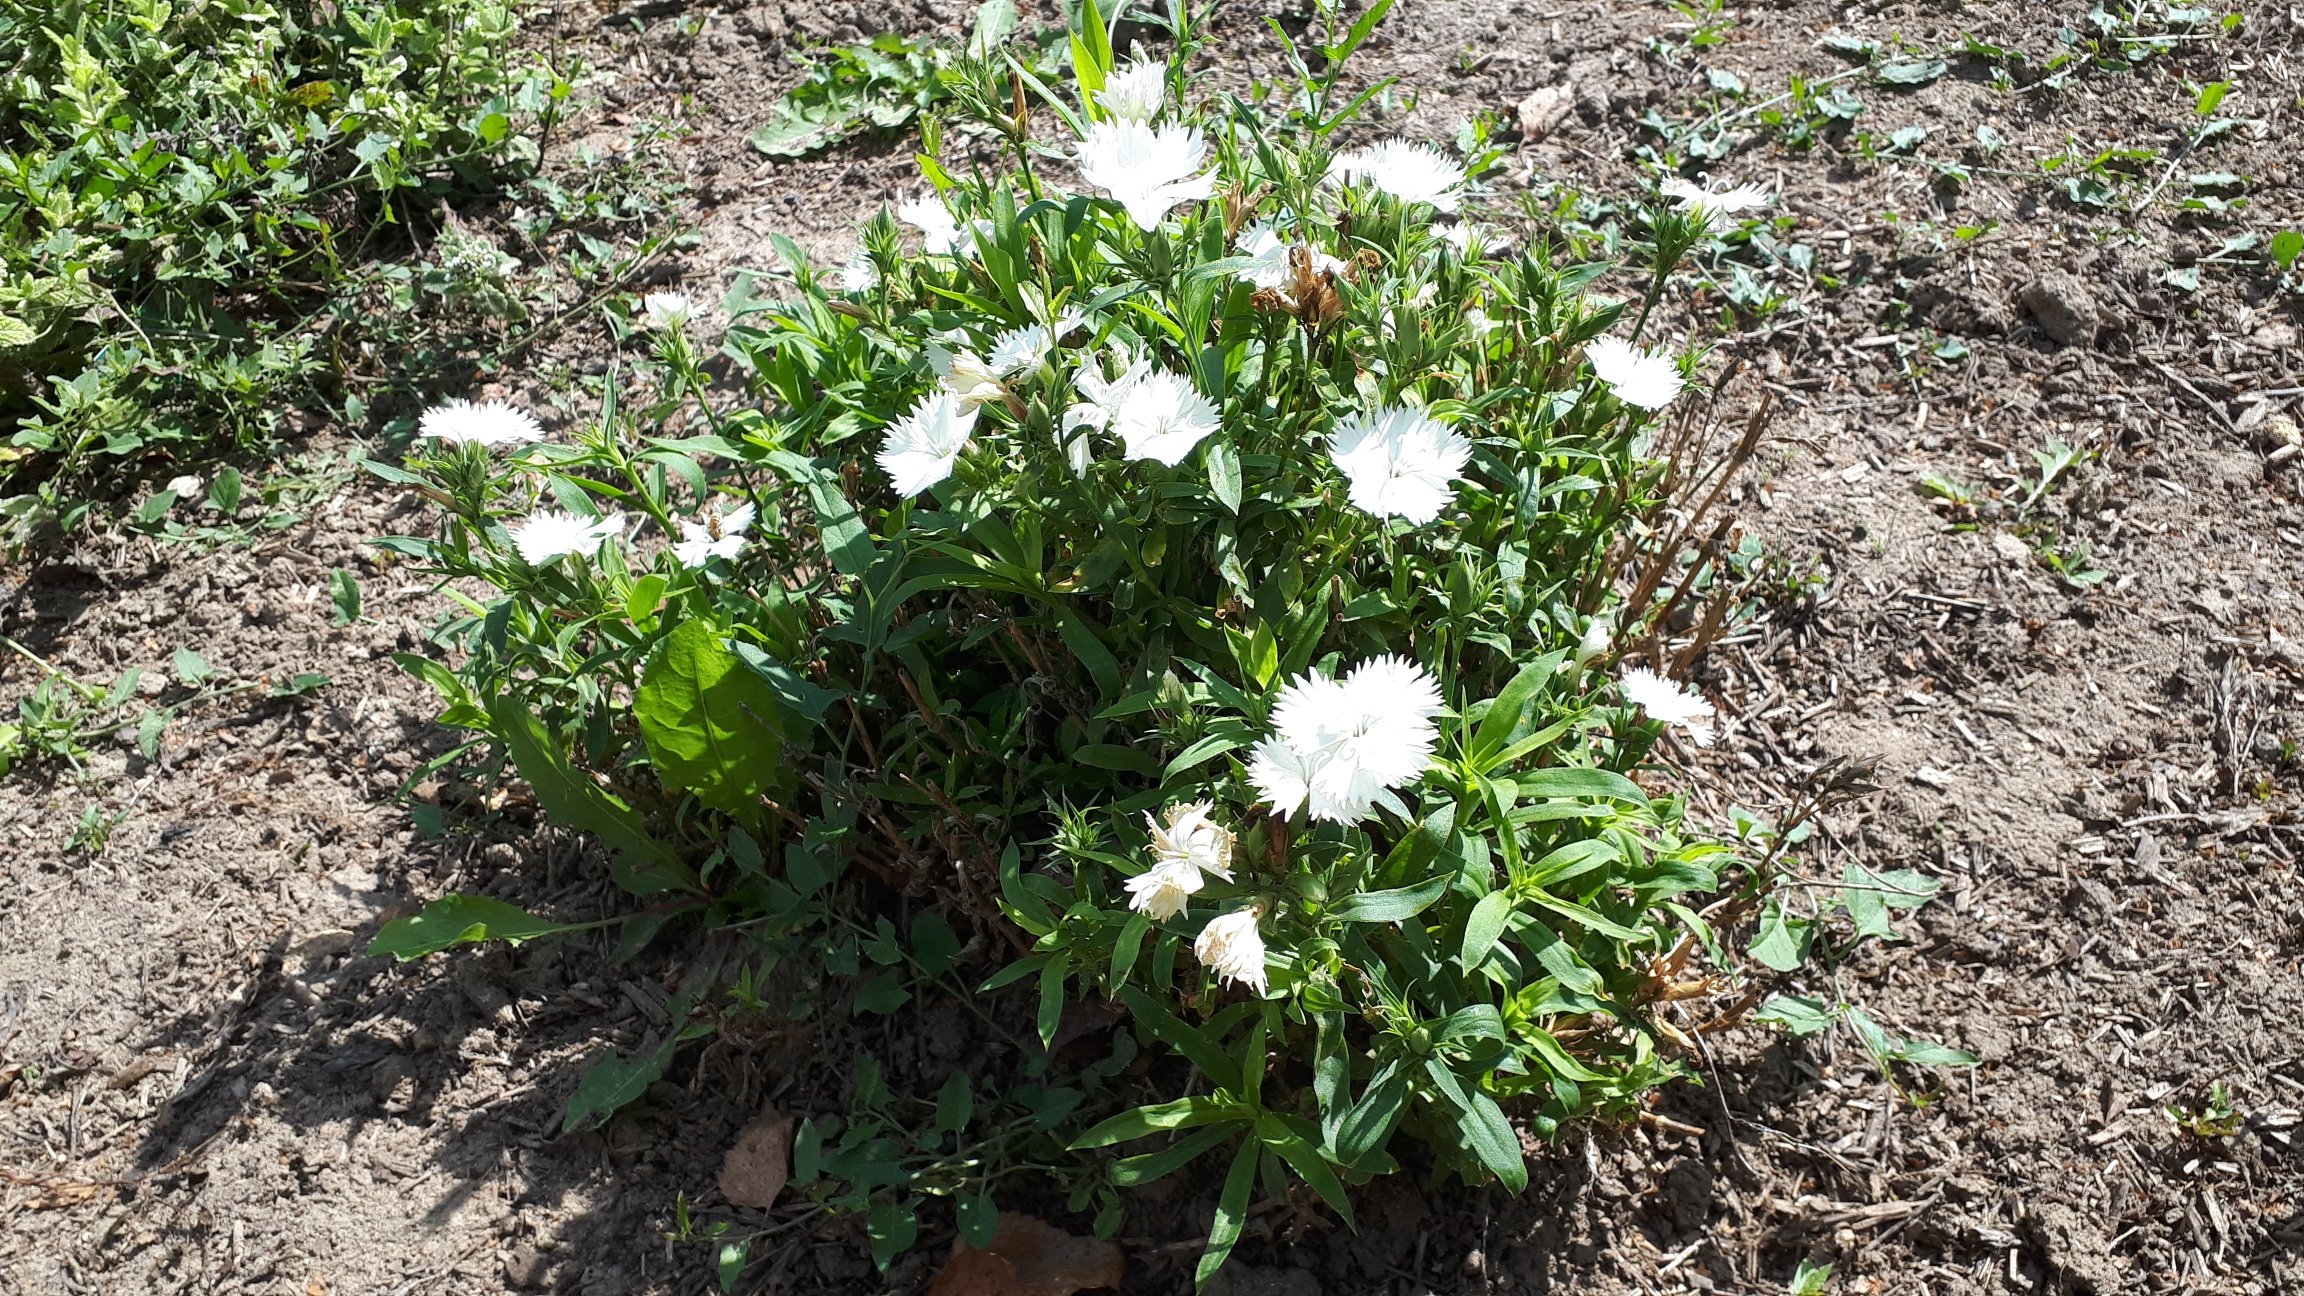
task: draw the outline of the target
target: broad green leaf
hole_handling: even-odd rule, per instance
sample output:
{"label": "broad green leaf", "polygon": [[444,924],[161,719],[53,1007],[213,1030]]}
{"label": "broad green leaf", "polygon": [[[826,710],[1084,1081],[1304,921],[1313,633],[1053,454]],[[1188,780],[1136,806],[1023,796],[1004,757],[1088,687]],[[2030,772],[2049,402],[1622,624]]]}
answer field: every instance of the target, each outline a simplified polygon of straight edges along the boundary
{"label": "broad green leaf", "polygon": [[1820,998],[1778,994],[1765,1001],[1753,1015],[1755,1021],[1779,1025],[1792,1037],[1807,1037],[1820,1033],[1831,1024],[1832,1012]]}
{"label": "broad green leaf", "polygon": [[679,1032],[672,1032],[656,1049],[628,1058],[613,1052],[589,1068],[571,1097],[563,1120],[562,1133],[574,1131],[589,1119],[604,1121],[608,1116],[641,1097],[649,1085],[661,1077],[671,1061],[681,1037]]}
{"label": "broad green leaf", "polygon": [[972,1118],[974,1110],[974,1096],[972,1082],[964,1071],[954,1070],[939,1091],[933,1130],[938,1133],[956,1133],[964,1130]]}
{"label": "broad green leaf", "polygon": [[538,918],[506,902],[486,897],[449,894],[429,902],[421,913],[385,923],[368,948],[368,955],[389,955],[406,962],[461,943],[500,940],[516,945],[543,936],[581,929],[589,924],[562,924]]}
{"label": "broad green leaf", "polygon": [[1459,963],[1468,972],[1482,964],[1504,931],[1513,911],[1513,898],[1508,891],[1500,890],[1483,897],[1468,916],[1459,955]]}
{"label": "broad green leaf", "polygon": [[488,709],[495,733],[504,743],[520,775],[530,783],[545,814],[566,826],[594,834],[610,850],[612,875],[619,886],[639,896],[674,888],[695,889],[696,877],[667,846],[649,835],[640,815],[576,769],[566,754],[520,697],[507,693],[493,699]]}
{"label": "broad green leaf", "polygon": [[999,1226],[999,1211],[990,1191],[988,1187],[975,1192],[958,1194],[956,1198],[956,1221],[960,1232],[969,1244],[980,1249],[989,1248],[997,1235]]}
{"label": "broad green leaf", "polygon": [[741,816],[756,812],[762,796],[786,778],[783,748],[787,723],[780,699],[754,670],[745,669],[722,644],[717,630],[701,620],[689,620],[676,627],[651,655],[632,709],[665,787],[693,791],[702,804]]}
{"label": "broad green leaf", "polygon": [[917,1238],[918,1225],[915,1204],[911,1200],[889,1197],[876,1201],[866,1216],[866,1232],[873,1260],[878,1269],[885,1272],[896,1258],[911,1248]]}
{"label": "broad green leaf", "polygon": [[1207,473],[1211,491],[1228,512],[1237,515],[1240,510],[1242,491],[1241,466],[1237,450],[1227,441],[1218,441],[1210,445],[1205,454]]}
{"label": "broad green leaf", "polygon": [[1782,972],[1794,971],[1806,961],[1813,937],[1813,924],[1806,920],[1790,919],[1780,900],[1771,900],[1764,909],[1759,928],[1750,949],[1752,956],[1770,968]]}

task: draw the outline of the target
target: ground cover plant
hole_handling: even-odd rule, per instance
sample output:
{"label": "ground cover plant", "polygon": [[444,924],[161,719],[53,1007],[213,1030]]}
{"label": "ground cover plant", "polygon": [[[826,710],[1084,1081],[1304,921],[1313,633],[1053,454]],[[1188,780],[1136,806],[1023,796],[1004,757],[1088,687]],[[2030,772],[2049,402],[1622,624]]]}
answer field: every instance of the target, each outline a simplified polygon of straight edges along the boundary
{"label": "ground cover plant", "polygon": [[[1410,1165],[1524,1186],[1521,1140],[1581,1119],[1631,1120],[1657,1085],[1690,1075],[1691,1032],[1751,1013],[1809,1034],[1844,1021],[1880,1064],[1969,1060],[1889,1033],[1834,996],[1775,995],[1740,972],[1832,964],[1934,890],[1910,871],[1801,878],[1785,850],[1849,773],[1784,822],[1717,841],[1689,828],[1659,742],[1712,743],[1712,707],[1678,679],[1735,601],[1729,528],[1709,516],[1765,417],[1710,452],[1690,383],[1704,360],[1642,338],[1670,272],[1767,195],[1674,179],[1646,209],[1629,302],[1587,291],[1612,265],[1563,262],[1542,234],[1523,242],[1474,215],[1491,152],[1368,138],[1341,72],[1388,5],[1294,47],[1294,87],[1270,108],[1204,92],[1189,72],[1200,41],[1183,5],[1167,12],[1171,57],[1121,59],[1092,1],[1070,37],[1071,85],[1054,86],[982,35],[941,75],[959,107],[1000,138],[1005,166],[949,170],[926,135],[922,192],[869,222],[858,255],[829,272],[782,243],[790,281],[751,277],[730,294],[719,352],[747,377],[753,400],[711,398],[700,309],[679,294],[651,294],[629,320],[643,377],[562,442],[510,405],[455,402],[427,412],[407,468],[378,470],[438,505],[436,530],[382,544],[437,576],[462,609],[437,635],[452,661],[406,656],[461,728],[526,781],[551,817],[600,837],[620,886],[650,903],[630,921],[634,944],[677,922],[743,926],[774,951],[837,973],[908,962],[924,979],[874,978],[859,1003],[944,992],[965,930],[1013,952],[982,987],[1028,986],[1043,1047],[1078,997],[1119,1004],[1157,1061],[1095,1105],[1036,1109],[1080,1153],[1072,1200],[1116,1228],[1130,1188],[1208,1159],[1223,1180],[1199,1278],[1223,1265],[1256,1198],[1303,1186],[1350,1221],[1348,1185]],[[950,1196],[963,1234],[986,1242],[997,1220],[986,1157],[929,1157],[903,1171],[889,1118],[804,1130],[795,1157],[848,1183],[883,1266],[914,1239],[923,1197]],[[488,937],[527,941],[563,928],[490,899],[453,895],[385,929],[376,948],[408,958]],[[684,994],[677,1027],[651,1055],[611,1059],[579,1088],[566,1123],[603,1118],[661,1074],[679,1043],[723,1018]],[[896,893],[930,902],[906,939],[885,914]],[[975,1089],[936,1100],[938,1134],[958,1131]]]}
{"label": "ground cover plant", "polygon": [[537,134],[570,88],[531,57],[510,54],[516,10],[497,0],[358,0],[331,6],[281,6],[251,0],[185,5],[159,0],[101,3],[6,0],[0,11],[0,357],[0,539],[14,548],[38,533],[76,527],[94,498],[118,495],[130,481],[166,479],[228,450],[266,445],[288,408],[328,396],[327,381],[405,323],[406,312],[362,303],[379,251],[406,248],[411,226],[431,231],[442,199],[486,188],[537,160]]}

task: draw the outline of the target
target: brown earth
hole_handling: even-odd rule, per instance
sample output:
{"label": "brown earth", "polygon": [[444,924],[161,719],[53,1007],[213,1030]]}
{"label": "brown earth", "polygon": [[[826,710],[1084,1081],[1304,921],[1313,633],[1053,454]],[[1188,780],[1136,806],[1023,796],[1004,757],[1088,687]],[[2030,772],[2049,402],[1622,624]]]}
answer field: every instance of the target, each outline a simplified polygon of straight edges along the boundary
{"label": "brown earth", "polygon": [[[2297,297],[2248,264],[2203,264],[2196,292],[2165,281],[2236,235],[2304,225],[2298,18],[2261,5],[2229,36],[2187,40],[2128,71],[2085,70],[2064,88],[1998,89],[1973,58],[1908,91],[1849,77],[1865,111],[1803,152],[1738,124],[1716,174],[1768,182],[1813,262],[1770,279],[1789,302],[1720,340],[1723,419],[1775,398],[1781,438],[1738,504],[1767,551],[1821,583],[1769,604],[1700,665],[1729,732],[1694,761],[1700,813],[1779,806],[1828,760],[1876,756],[1880,792],[1833,815],[1805,858],[1819,878],[1851,860],[1926,870],[1948,888],[1901,942],[1843,971],[1843,989],[1893,1028],[1970,1047],[1984,1064],[1899,1093],[1854,1049],[1739,1029],[1708,1041],[1706,1086],[1671,1090],[1650,1123],[1576,1132],[1538,1158],[1524,1197],[1393,1179],[1367,1191],[1358,1236],[1300,1223],[1246,1241],[1219,1286],[1239,1293],[1782,1292],[1802,1257],[1835,1264],[1835,1293],[2280,1293],[2304,1290],[2304,1034],[2297,744],[2304,741],[2304,515],[2299,495]],[[785,1227],[744,1282],[758,1291],[920,1290],[945,1237],[876,1279],[852,1221],[728,1209],[714,1184],[721,1151],[769,1096],[788,1114],[841,1109],[840,1052],[802,1035],[747,1050],[716,1042],[603,1131],[561,1135],[560,1111],[590,1060],[659,1037],[676,971],[583,938],[399,967],[361,954],[377,923],[447,889],[481,890],[574,917],[614,911],[579,843],[535,825],[529,808],[425,778],[418,794],[457,813],[418,821],[393,793],[453,741],[389,653],[421,650],[439,603],[360,541],[416,523],[415,501],[360,478],[299,527],[252,545],[199,548],[112,537],[25,562],[0,584],[0,633],[72,674],[104,680],[137,663],[167,703],[170,652],[194,646],[227,682],[329,675],[312,697],[270,700],[261,686],[186,711],[148,762],[127,736],[105,742],[84,776],[38,766],[0,780],[0,1291],[377,1293],[710,1291],[709,1253],[664,1242],[676,1193],[705,1217]],[[1424,137],[1552,86],[1569,105],[1545,140],[1523,144],[1508,181],[1632,196],[1645,114],[1685,124],[1709,113],[1705,68],[1735,72],[1754,102],[1850,67],[1821,36],[2049,49],[2085,5],[1731,4],[1724,42],[1688,51],[1689,21],[1665,5],[1409,2],[1363,56],[1414,93],[1392,124]],[[770,164],[746,145],[806,41],[955,26],[957,3],[758,3],[557,7],[535,29],[616,74],[576,135],[604,147],[668,115],[691,127],[672,148],[699,238],[659,274],[708,297],[784,230],[834,260],[863,213],[916,187],[903,141]],[[1214,1185],[1185,1183],[1138,1204],[1125,1228],[1132,1291],[1183,1291]],[[2103,208],[2075,205],[2042,157],[2158,148]],[[1278,72],[1261,4],[1216,7],[1225,82]],[[2090,452],[2067,485],[2023,509],[2034,454],[2053,437]],[[2232,81],[2222,114],[2252,122],[2169,164],[2200,124],[2189,85]],[[2243,1122],[2228,1138],[2187,1134],[2162,1109],[2200,1106],[2221,1082]],[[2246,176],[2238,214],[2177,210],[2193,172]],[[126,813],[100,854],[63,848],[88,804]],[[2036,553],[2083,540],[2103,582],[2074,584]],[[333,627],[329,572],[360,576],[365,619]],[[1926,125],[1916,158],[1866,154],[1860,139]],[[12,651],[0,665],[0,705],[29,693],[39,674]],[[919,1055],[1001,1057],[998,1044],[936,1037]],[[1974,487],[1965,507],[1925,498],[1922,473]],[[1924,159],[1965,160],[1972,177],[1948,187]]]}

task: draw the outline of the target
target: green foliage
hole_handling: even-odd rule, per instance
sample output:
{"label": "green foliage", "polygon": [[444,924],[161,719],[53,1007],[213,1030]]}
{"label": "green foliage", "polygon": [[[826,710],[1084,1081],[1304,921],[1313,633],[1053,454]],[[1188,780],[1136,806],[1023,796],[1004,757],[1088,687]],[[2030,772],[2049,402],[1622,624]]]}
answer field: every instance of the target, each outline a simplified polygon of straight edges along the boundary
{"label": "green foliage", "polygon": [[[1639,310],[1586,292],[1616,269],[1539,230],[1507,254],[1488,230],[1449,227],[1390,170],[1333,183],[1334,136],[1367,101],[1338,92],[1341,63],[1383,15],[1380,3],[1350,21],[1325,5],[1318,72],[1291,46],[1298,91],[1279,113],[1200,99],[1183,70],[1198,38],[1178,5],[1175,62],[1123,71],[1093,5],[1070,44],[1078,93],[1054,91],[1021,61],[953,83],[955,107],[1004,139],[1014,168],[955,175],[927,148],[928,199],[903,209],[936,250],[914,250],[887,214],[835,277],[777,238],[786,273],[737,283],[721,348],[749,398],[712,403],[692,325],[650,324],[642,374],[567,444],[426,444],[392,476],[442,504],[430,533],[380,542],[435,574],[458,608],[436,635],[458,664],[407,659],[459,723],[501,746],[552,818],[601,835],[632,892],[661,890],[854,987],[851,1010],[870,1016],[967,1003],[959,927],[1018,954],[973,993],[1016,987],[1043,1050],[1056,1045],[1069,1000],[1098,997],[1126,1010],[1126,1058],[1059,1080],[1046,1053],[1026,1083],[892,1094],[865,1059],[849,1114],[801,1123],[793,1183],[863,1223],[882,1265],[917,1236],[930,1197],[983,1228],[988,1183],[1037,1136],[1127,1154],[1074,1161],[1073,1205],[1094,1203],[1198,1163],[1223,1177],[1200,1278],[1223,1263],[1256,1200],[1299,1182],[1349,1222],[1351,1185],[1411,1165],[1522,1187],[1521,1131],[1632,1116],[1649,1090],[1692,1071],[1674,1006],[1746,971],[1744,924],[1761,930],[1760,966],[1791,972],[1871,938],[1930,888],[1919,876],[1851,873],[1839,886],[1849,941],[1818,939],[1825,912],[1798,910],[1777,834],[1724,843],[1691,826],[1653,756],[1666,731],[1606,668],[1620,651],[1657,659],[1670,609],[1728,604],[1735,563],[1676,541],[1665,421],[1587,364],[1587,347],[1636,336],[1703,223],[1654,210],[1631,257]],[[1094,146],[1115,131],[1113,91],[1169,132],[1204,131],[1206,184],[1153,209],[1063,189],[1014,108],[1016,83]],[[1462,445],[1442,469],[1404,442],[1375,470],[1345,446],[1363,420]],[[613,1062],[588,1116],[663,1070],[651,1053]],[[909,938],[880,913],[891,889],[926,898]],[[1489,151],[1474,131],[1460,187],[1476,198]],[[730,994],[749,1012],[769,1005],[749,973]],[[1103,1119],[1076,1127],[1093,1080]],[[1656,356],[1671,379],[1699,358]]]}
{"label": "green foliage", "polygon": [[266,439],[285,404],[331,366],[328,307],[381,239],[443,197],[489,183],[491,171],[534,160],[535,148],[518,130],[548,111],[567,87],[507,51],[516,22],[505,0],[348,0],[341,5],[280,7],[263,0],[0,1],[0,46],[12,55],[0,78],[0,437],[0,483],[15,489],[0,537],[14,545],[43,525],[74,525],[86,512],[79,492],[147,456],[163,465]]}
{"label": "green foliage", "polygon": [[385,924],[371,943],[368,953],[372,955],[388,955],[406,962],[461,943],[500,939],[514,945],[543,936],[578,930],[578,925],[556,923],[535,917],[512,905],[493,898],[450,894],[430,902],[421,913]]}

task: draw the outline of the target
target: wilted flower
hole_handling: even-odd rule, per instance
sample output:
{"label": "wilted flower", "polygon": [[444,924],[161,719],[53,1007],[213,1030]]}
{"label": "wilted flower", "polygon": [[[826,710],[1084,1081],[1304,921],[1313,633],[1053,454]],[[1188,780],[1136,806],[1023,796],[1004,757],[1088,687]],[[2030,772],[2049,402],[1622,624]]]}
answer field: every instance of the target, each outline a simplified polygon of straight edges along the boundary
{"label": "wilted flower", "polygon": [[1710,747],[1714,740],[1714,707],[1698,691],[1683,686],[1648,669],[1636,667],[1623,672],[1620,683],[1624,698],[1659,723],[1684,727],[1698,747]]}
{"label": "wilted flower", "polygon": [[1379,517],[1397,517],[1416,524],[1430,523],[1454,496],[1450,483],[1460,475],[1473,449],[1465,437],[1416,409],[1389,406],[1372,413],[1356,411],[1345,419],[1330,437],[1330,455],[1349,483],[1349,498],[1355,507]]}
{"label": "wilted flower", "polygon": [[1306,674],[1284,687],[1273,710],[1275,733],[1254,748],[1247,773],[1261,796],[1285,817],[1308,805],[1312,818],[1348,824],[1366,818],[1378,804],[1406,813],[1391,791],[1412,782],[1429,767],[1437,730],[1432,718],[1444,709],[1436,678],[1406,657],[1388,656],[1366,661],[1341,680]]}
{"label": "wilted flower", "polygon": [[1580,637],[1573,664],[1580,668],[1608,650],[1612,642],[1613,627],[1606,617],[1595,616],[1590,621]]}
{"label": "wilted flower", "polygon": [[891,477],[898,494],[908,497],[948,478],[957,459],[970,442],[977,415],[948,389],[923,397],[907,415],[890,425],[877,461]]}
{"label": "wilted flower", "polygon": [[938,196],[930,194],[900,203],[896,209],[897,219],[923,231],[923,252],[939,255],[954,253],[960,239],[960,229],[954,217]]}
{"label": "wilted flower", "polygon": [[865,292],[877,286],[880,278],[878,267],[867,250],[859,249],[842,265],[839,275],[840,288],[846,292]]}
{"label": "wilted flower", "polygon": [[1259,908],[1251,907],[1211,919],[1195,942],[1194,953],[1201,963],[1222,980],[1248,985],[1259,997],[1266,992],[1265,946],[1258,929]]}
{"label": "wilted flower", "polygon": [[1153,127],[1135,119],[1095,123],[1084,136],[1077,159],[1082,178],[1091,186],[1102,189],[1122,205],[1141,230],[1155,229],[1171,207],[1180,203],[1210,197],[1214,186],[1213,171],[1194,174],[1206,160],[1207,146],[1199,129],[1176,126]]}
{"label": "wilted flower", "polygon": [[1136,59],[1126,66],[1114,69],[1107,78],[1105,85],[1096,95],[1097,103],[1116,118],[1147,123],[1161,111],[1165,101],[1166,64],[1148,59]]}
{"label": "wilted flower", "polygon": [[694,316],[697,306],[686,293],[674,292],[646,293],[642,302],[643,312],[642,321],[646,327],[661,331],[674,331],[683,328]]}
{"label": "wilted flower", "polygon": [[1007,330],[996,337],[986,359],[987,367],[1004,377],[1039,363],[1050,349],[1063,338],[1086,324],[1086,317],[1078,311],[1067,310],[1058,316],[1053,327],[1036,323]]}
{"label": "wilted flower", "polygon": [[1329,177],[1337,180],[1363,183],[1408,203],[1427,203],[1443,213],[1457,211],[1467,177],[1464,168],[1433,146],[1395,139],[1338,155],[1330,166]]}
{"label": "wilted flower", "polygon": [[1709,188],[1675,176],[1664,180],[1659,188],[1664,196],[1675,200],[1674,205],[1677,210],[1696,216],[1708,230],[1718,228],[1720,219],[1765,206],[1772,200],[1767,190],[1759,185],[1744,185],[1721,189]]}
{"label": "wilted flower", "polygon": [[1234,834],[1208,818],[1213,805],[1203,802],[1169,807],[1164,825],[1147,816],[1154,862],[1152,867],[1124,883],[1131,896],[1131,907],[1157,920],[1166,920],[1183,912],[1189,901],[1205,884],[1205,873],[1231,881],[1230,862],[1235,844]]}
{"label": "wilted flower", "polygon": [[199,495],[204,485],[202,478],[197,475],[187,474],[170,479],[163,488],[179,500],[190,499]]}
{"label": "wilted flower", "polygon": [[932,343],[927,353],[932,370],[937,373],[942,387],[956,397],[964,408],[971,411],[984,404],[1005,401],[1009,395],[1002,373],[996,367],[969,351],[956,352]]}
{"label": "wilted flower", "polygon": [[587,518],[566,510],[547,509],[536,511],[507,530],[519,557],[531,565],[540,566],[567,555],[591,555],[605,541],[620,534],[622,529],[622,514],[612,512],[599,518]]}
{"label": "wilted flower", "polygon": [[682,538],[672,546],[675,558],[689,568],[702,567],[714,557],[734,559],[744,543],[744,534],[752,525],[756,515],[755,506],[748,502],[723,515],[706,514],[701,520],[677,519]]}
{"label": "wilted flower", "polygon": [[1588,344],[1585,354],[1594,372],[1619,400],[1627,404],[1654,411],[1669,406],[1685,386],[1684,381],[1673,359],[1666,353],[1644,351],[1615,337],[1601,337]]}
{"label": "wilted flower", "polygon": [[1110,429],[1123,440],[1125,453],[1129,459],[1150,459],[1170,467],[1182,461],[1200,441],[1219,428],[1218,409],[1182,375],[1163,370],[1154,370],[1133,381],[1118,406]]}
{"label": "wilted flower", "polygon": [[[1237,276],[1259,289],[1284,289],[1292,285],[1297,272],[1292,260],[1293,248],[1267,223],[1260,222],[1243,231],[1239,243],[1239,253],[1254,259],[1252,264],[1237,272]],[[1348,269],[1349,263],[1304,245],[1294,245],[1306,247],[1315,273],[1338,274]]]}
{"label": "wilted flower", "polygon": [[544,436],[543,430],[532,416],[502,401],[478,403],[456,399],[425,411],[419,419],[419,436],[454,444],[466,444],[488,447],[537,441]]}

